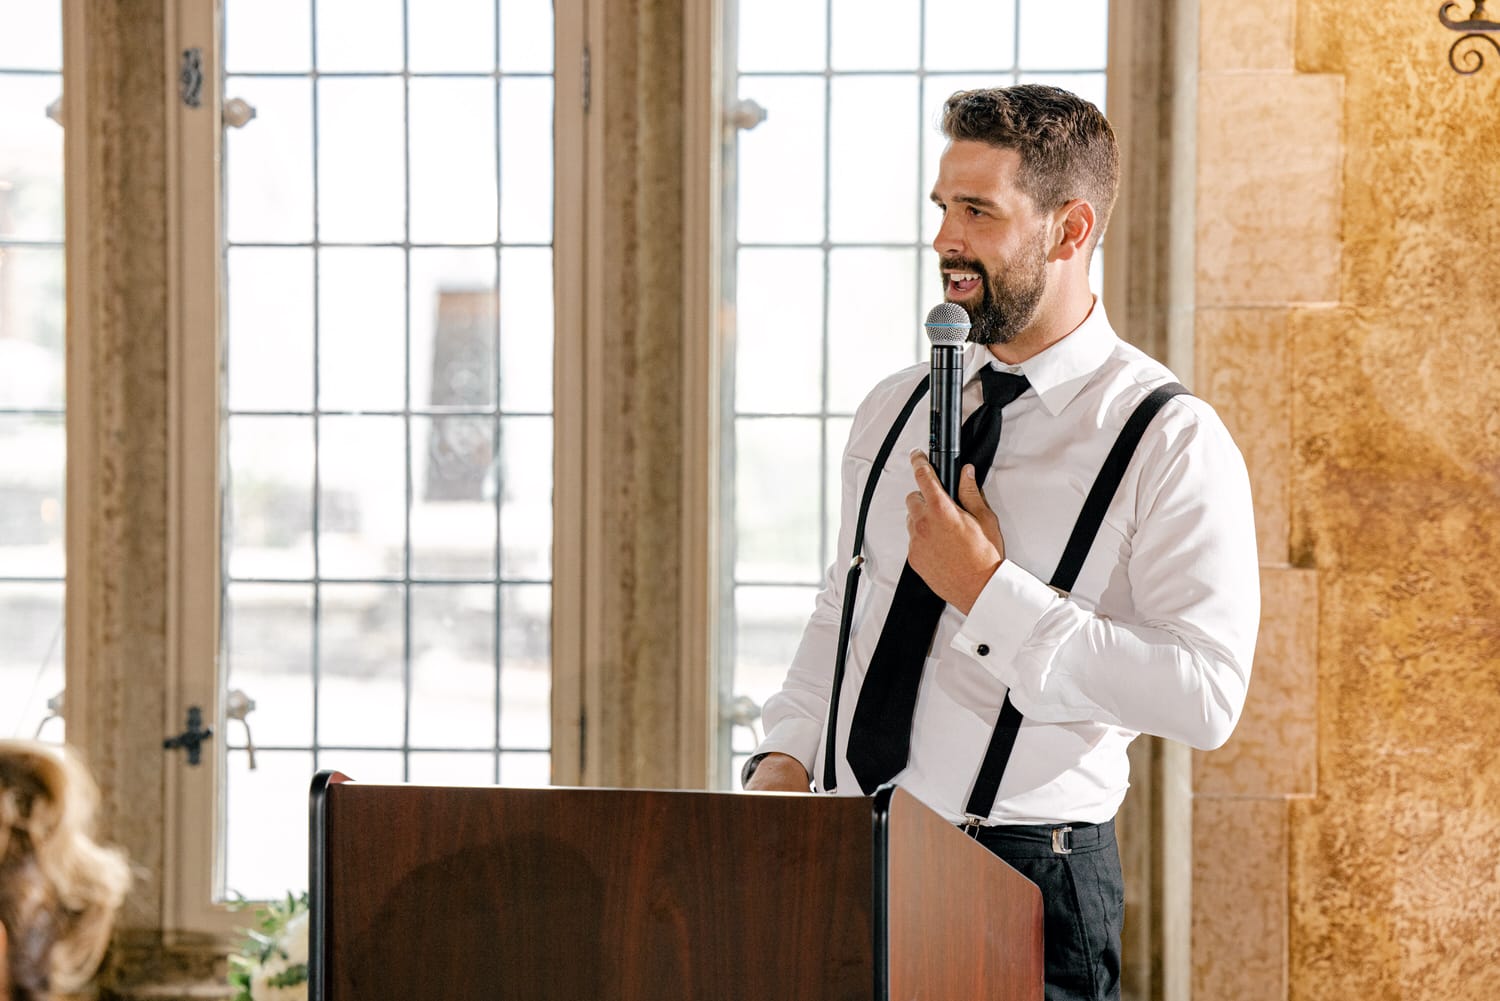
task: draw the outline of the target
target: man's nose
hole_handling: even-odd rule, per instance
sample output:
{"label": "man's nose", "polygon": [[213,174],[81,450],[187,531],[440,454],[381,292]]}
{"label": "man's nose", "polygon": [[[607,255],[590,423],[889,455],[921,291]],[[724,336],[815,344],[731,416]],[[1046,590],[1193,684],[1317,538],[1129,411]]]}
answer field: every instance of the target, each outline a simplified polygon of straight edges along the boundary
{"label": "man's nose", "polygon": [[932,246],[940,256],[961,256],[964,249],[964,243],[961,226],[952,213],[946,213],[934,238]]}

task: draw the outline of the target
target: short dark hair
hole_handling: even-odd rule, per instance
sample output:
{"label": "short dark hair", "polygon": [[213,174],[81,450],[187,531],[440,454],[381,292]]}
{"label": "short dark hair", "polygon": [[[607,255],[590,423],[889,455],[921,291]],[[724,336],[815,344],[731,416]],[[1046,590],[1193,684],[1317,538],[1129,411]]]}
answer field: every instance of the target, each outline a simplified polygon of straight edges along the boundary
{"label": "short dark hair", "polygon": [[1020,187],[1042,211],[1056,209],[1076,197],[1089,201],[1096,215],[1094,245],[1104,234],[1118,189],[1120,168],[1119,150],[1112,127],[1096,105],[1062,88],[1037,84],[1022,84],[1009,87],[960,91],[946,99],[940,128],[949,140],[975,141],[999,148],[1013,149],[1021,156]]}

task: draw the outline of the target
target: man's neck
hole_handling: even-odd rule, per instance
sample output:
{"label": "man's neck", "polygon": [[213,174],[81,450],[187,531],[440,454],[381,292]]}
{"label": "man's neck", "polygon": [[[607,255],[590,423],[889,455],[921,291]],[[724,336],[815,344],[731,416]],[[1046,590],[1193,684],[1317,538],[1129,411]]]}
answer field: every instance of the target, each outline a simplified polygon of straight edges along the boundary
{"label": "man's neck", "polygon": [[1070,295],[1065,304],[1057,308],[1040,310],[1029,326],[1008,343],[987,345],[993,356],[1003,364],[1018,365],[1066,338],[1087,320],[1095,306],[1095,298],[1085,285],[1080,294]]}

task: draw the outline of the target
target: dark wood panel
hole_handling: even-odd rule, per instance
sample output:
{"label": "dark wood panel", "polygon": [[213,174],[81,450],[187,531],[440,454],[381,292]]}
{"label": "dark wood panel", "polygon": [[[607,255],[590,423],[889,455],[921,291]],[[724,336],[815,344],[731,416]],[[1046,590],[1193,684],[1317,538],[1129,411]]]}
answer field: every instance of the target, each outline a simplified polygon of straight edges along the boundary
{"label": "dark wood panel", "polygon": [[873,996],[872,840],[868,799],[594,790],[455,789],[347,784],[330,786],[326,794],[326,1001],[517,999],[548,1001],[666,999],[866,1001]]}
{"label": "dark wood panel", "polygon": [[886,830],[889,959],[889,998],[896,1001],[918,998],[951,999],[985,998],[989,1001],[1040,1001],[1043,996],[1042,900],[1037,886],[899,788],[891,798]]}

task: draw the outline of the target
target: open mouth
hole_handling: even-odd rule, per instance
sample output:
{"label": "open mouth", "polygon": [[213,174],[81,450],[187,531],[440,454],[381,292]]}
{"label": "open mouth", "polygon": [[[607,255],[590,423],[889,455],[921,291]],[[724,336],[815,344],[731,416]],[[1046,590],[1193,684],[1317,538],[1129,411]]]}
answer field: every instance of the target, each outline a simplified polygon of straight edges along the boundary
{"label": "open mouth", "polygon": [[956,271],[947,273],[947,290],[952,297],[965,297],[981,285],[981,276],[977,273]]}

